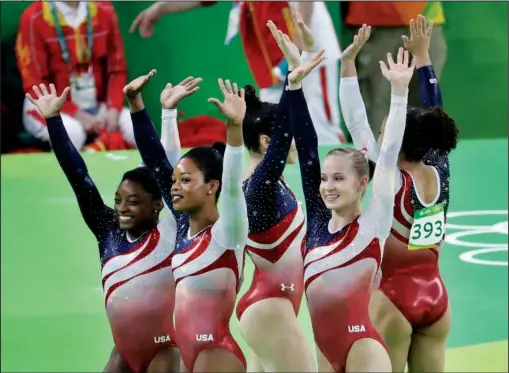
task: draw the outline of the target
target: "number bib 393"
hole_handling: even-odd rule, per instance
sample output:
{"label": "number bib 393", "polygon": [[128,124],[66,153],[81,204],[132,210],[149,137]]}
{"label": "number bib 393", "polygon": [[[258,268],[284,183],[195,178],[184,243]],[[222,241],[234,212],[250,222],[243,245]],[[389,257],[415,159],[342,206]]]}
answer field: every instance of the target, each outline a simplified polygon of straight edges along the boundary
{"label": "number bib 393", "polygon": [[408,246],[408,250],[415,250],[433,248],[437,246],[442,240],[444,234],[445,220],[444,204],[438,204],[419,210],[415,211],[413,224],[411,228]]}

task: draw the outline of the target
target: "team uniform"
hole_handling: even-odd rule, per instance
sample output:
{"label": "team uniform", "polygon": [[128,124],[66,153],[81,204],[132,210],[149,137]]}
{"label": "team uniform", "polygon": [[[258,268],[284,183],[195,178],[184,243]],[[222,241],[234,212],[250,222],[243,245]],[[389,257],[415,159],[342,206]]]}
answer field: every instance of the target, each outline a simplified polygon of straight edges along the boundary
{"label": "team uniform", "polygon": [[[432,150],[422,159],[425,164],[434,168],[437,179],[437,196],[431,203],[425,203],[419,195],[412,175],[404,170],[398,172],[398,187],[393,210],[393,221],[390,236],[387,240],[379,276],[381,280],[379,288],[393,303],[415,329],[432,325],[444,315],[448,306],[448,295],[438,267],[439,248],[445,237],[445,218],[449,203],[449,186],[450,174],[448,157]],[[356,146],[366,148],[371,159],[376,160],[378,156],[377,145],[369,125],[356,77],[341,78],[340,93],[345,120]],[[420,91],[424,107],[433,107],[442,106],[442,97],[432,65],[418,68]],[[424,231],[425,224],[429,228]]]}
{"label": "team uniform", "polygon": [[349,351],[353,344],[360,339],[372,338],[385,347],[384,342],[371,323],[368,312],[369,303],[375,274],[379,267],[385,242],[390,233],[397,167],[397,160],[402,141],[406,111],[406,98],[392,96],[391,105],[386,134],[375,175],[371,203],[367,210],[340,230],[333,233],[329,226],[332,214],[326,207],[321,198],[319,189],[321,180],[321,176],[317,137],[307,107],[302,90],[289,92],[293,129],[297,145],[307,212],[308,223],[304,275],[305,287],[315,340],[317,346],[336,372],[344,372]]}
{"label": "team uniform", "polygon": [[255,271],[251,287],[240,300],[237,307],[237,316],[239,320],[246,309],[252,304],[261,300],[275,297],[288,299],[291,303],[297,316],[303,293],[303,260],[302,251],[306,228],[304,211],[282,177],[293,137],[291,132],[289,105],[287,91],[284,91],[273,122],[274,129],[269,146],[263,159],[258,165],[252,175],[244,181],[243,187],[247,206],[249,226],[249,233],[247,245],[247,252],[255,265]]}
{"label": "team uniform", "polygon": [[[173,168],[167,158],[168,151],[157,140],[157,135],[146,110],[131,114],[134,125],[135,138],[143,160],[147,167],[152,170],[159,183],[168,211],[167,229],[176,233],[175,252],[172,259],[172,265],[176,286],[175,321],[177,343],[184,363],[191,373],[193,372],[195,361],[201,351],[213,348],[222,348],[232,353],[246,366],[244,355],[229,331],[229,322],[234,309],[239,282],[243,270],[245,246],[247,241],[248,227],[246,206],[241,183],[242,164],[244,147],[231,147],[227,145],[224,157],[221,200],[223,205],[229,207],[222,211],[218,221],[193,236],[189,235],[189,217],[187,213],[175,211],[172,206],[171,193]],[[176,154],[181,149],[174,149]]]}
{"label": "team uniform", "polygon": [[47,126],[56,156],[75,193],[84,220],[97,239],[99,250],[106,311],[110,324],[116,348],[133,372],[144,372],[158,352],[169,347],[175,347],[174,339],[173,312],[175,297],[174,290],[175,286],[170,264],[170,260],[175,243],[175,233],[164,228],[169,225],[163,220],[133,241],[127,236],[126,231],[120,229],[114,210],[104,204],[99,192],[88,173],[86,165],[69,138],[60,116],[47,118]]}

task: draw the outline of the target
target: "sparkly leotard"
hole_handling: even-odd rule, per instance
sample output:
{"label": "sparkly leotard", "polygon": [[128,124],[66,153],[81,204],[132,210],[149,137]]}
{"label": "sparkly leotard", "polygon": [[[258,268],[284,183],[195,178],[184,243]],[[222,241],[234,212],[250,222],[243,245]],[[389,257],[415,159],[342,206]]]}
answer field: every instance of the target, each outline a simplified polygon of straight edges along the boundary
{"label": "sparkly leotard", "polygon": [[[427,204],[420,198],[411,174],[403,170],[399,171],[398,189],[393,210],[393,222],[390,236],[387,241],[379,275],[380,280],[379,288],[394,304],[415,329],[431,325],[442,317],[448,306],[448,295],[438,267],[439,251],[435,248],[412,250],[408,249],[410,230],[414,220],[414,212],[428,206],[443,204],[446,213],[449,205],[449,186],[450,174],[448,157],[432,150],[424,157],[423,162],[428,165],[434,167],[437,181],[437,194],[435,200]],[[370,128],[356,77],[341,79],[340,88],[341,104],[346,123],[356,147],[367,149],[369,158],[376,161],[378,156],[378,147]],[[423,107],[433,107],[442,106],[441,92],[432,66],[424,66],[417,70]]]}
{"label": "sparkly leotard", "polygon": [[176,339],[185,365],[192,373],[198,353],[206,349],[221,348],[231,352],[246,366],[244,355],[229,330],[229,322],[234,309],[239,281],[243,270],[245,246],[247,242],[248,227],[247,212],[241,181],[244,147],[226,147],[223,168],[221,202],[228,209],[222,209],[220,218],[211,226],[207,227],[193,236],[189,235],[189,217],[187,213],[176,211],[173,207],[171,193],[173,168],[167,158],[167,152],[160,143],[146,110],[131,114],[136,142],[144,163],[152,170],[160,186],[170,217],[168,230],[176,233],[175,253],[172,259],[172,266],[176,284],[175,319]]}
{"label": "sparkly leotard", "polygon": [[290,91],[292,123],[297,146],[306,206],[308,223],[305,259],[305,287],[315,340],[317,346],[336,372],[344,372],[349,351],[353,344],[360,339],[371,338],[385,346],[384,342],[371,323],[368,312],[369,303],[375,274],[378,270],[382,255],[382,249],[390,232],[394,199],[398,156],[403,136],[406,111],[406,97],[392,95],[391,105],[384,142],[380,155],[378,166],[375,172],[371,203],[367,210],[340,230],[335,232],[330,229],[331,212],[326,207],[320,195],[321,172],[318,151],[318,142],[302,91]]}
{"label": "sparkly leotard", "polygon": [[247,251],[256,267],[251,287],[239,301],[237,308],[237,316],[240,320],[243,313],[249,306],[260,300],[277,297],[288,299],[291,303],[297,315],[303,294],[303,258],[302,251],[306,229],[304,212],[293,193],[286,184],[282,178],[293,136],[291,130],[288,91],[284,91],[274,119],[274,128],[269,146],[263,159],[258,165],[253,173],[244,183],[244,191],[248,210],[249,232]]}
{"label": "sparkly leotard", "polygon": [[60,116],[47,118],[47,125],[54,152],[76,196],[81,213],[87,225],[97,239],[101,264],[102,282],[104,291],[106,312],[109,320],[116,348],[133,372],[144,372],[158,352],[169,347],[175,347],[175,336],[172,316],[175,298],[174,290],[175,286],[170,264],[170,260],[175,244],[175,233],[165,228],[167,224],[165,214],[159,223],[135,240],[130,240],[125,231],[121,230],[113,209],[106,206],[97,188],[94,183],[82,158],[70,140]]}

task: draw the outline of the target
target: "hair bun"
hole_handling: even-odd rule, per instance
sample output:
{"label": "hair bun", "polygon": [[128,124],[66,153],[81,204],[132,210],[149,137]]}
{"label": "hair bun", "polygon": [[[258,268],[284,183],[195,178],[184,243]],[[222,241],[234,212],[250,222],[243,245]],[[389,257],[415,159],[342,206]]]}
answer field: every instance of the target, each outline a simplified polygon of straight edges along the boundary
{"label": "hair bun", "polygon": [[226,146],[226,144],[221,142],[216,142],[212,145],[212,149],[213,148],[219,152],[223,157],[225,152]]}
{"label": "hair bun", "polygon": [[254,86],[250,85],[246,85],[245,87],[244,85],[246,107],[248,111],[252,110],[256,110],[260,108],[262,103],[261,102],[259,98],[256,94],[256,90]]}
{"label": "hair bun", "polygon": [[422,127],[421,132],[426,134],[427,144],[430,148],[438,151],[442,154],[447,154],[451,151],[456,148],[458,137],[458,130],[454,120],[450,117],[447,114],[441,107],[432,107],[434,108],[425,109],[420,117]]}

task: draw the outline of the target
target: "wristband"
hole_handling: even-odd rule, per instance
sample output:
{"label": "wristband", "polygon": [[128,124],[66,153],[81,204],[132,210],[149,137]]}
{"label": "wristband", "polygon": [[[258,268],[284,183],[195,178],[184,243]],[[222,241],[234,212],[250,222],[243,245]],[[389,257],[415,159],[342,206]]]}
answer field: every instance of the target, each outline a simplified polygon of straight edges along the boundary
{"label": "wristband", "polygon": [[301,62],[310,62],[312,59],[314,55],[314,53],[306,51],[303,51],[301,55]]}
{"label": "wristband", "polygon": [[166,118],[171,119],[177,118],[177,113],[178,115],[177,109],[164,109],[163,107],[162,112],[162,118]]}

